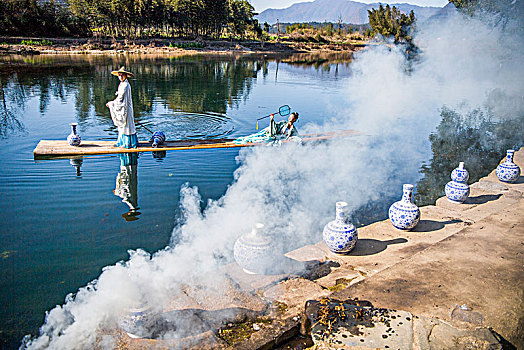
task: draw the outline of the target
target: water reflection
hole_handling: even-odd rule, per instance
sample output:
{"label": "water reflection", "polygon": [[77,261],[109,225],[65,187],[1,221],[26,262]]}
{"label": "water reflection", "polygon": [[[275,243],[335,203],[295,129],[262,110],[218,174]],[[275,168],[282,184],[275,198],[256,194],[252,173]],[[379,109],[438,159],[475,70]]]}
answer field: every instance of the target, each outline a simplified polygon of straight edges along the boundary
{"label": "water reflection", "polygon": [[288,57],[282,60],[283,63],[291,64],[296,66],[309,67],[313,66],[317,69],[321,69],[329,72],[333,68],[338,71],[339,64],[348,67],[352,58],[352,52],[325,52],[323,53],[298,53]]}
{"label": "water reflection", "polygon": [[507,149],[519,149],[524,143],[524,115],[510,119],[497,120],[487,112],[476,110],[463,114],[445,107],[441,113],[441,121],[435,132],[428,137],[431,143],[433,156],[429,163],[422,166],[420,171],[424,177],[418,182],[415,197],[416,205],[427,205],[434,204],[437,198],[444,196],[444,188],[450,177],[452,170],[458,166],[459,162],[463,162],[470,175],[469,183],[475,182],[495,168],[506,153]]}
{"label": "water reflection", "polygon": [[[2,101],[0,135],[21,126],[16,110],[17,106],[24,106],[31,96],[38,96],[39,103],[38,110],[44,116],[52,98],[65,103],[73,102],[76,119],[81,128],[94,124],[90,119],[94,117],[95,124],[103,126],[105,132],[114,135],[117,131],[112,122],[105,104],[108,99],[112,97],[117,84],[111,75],[116,66],[124,65],[135,72],[136,78],[132,79],[135,116],[136,120],[147,125],[161,123],[169,129],[178,130],[177,123],[184,122],[180,114],[188,118],[201,126],[210,125],[212,137],[222,136],[231,133],[233,129],[225,116],[228,107],[236,106],[250,94],[258,73],[266,64],[266,58],[261,57],[257,59],[240,57],[238,59],[209,57],[158,57],[151,62],[139,55],[84,57],[80,59],[72,56],[64,57],[5,57],[1,59],[16,64],[16,70],[6,65],[0,66],[0,103]],[[206,116],[205,123],[199,120],[202,115]],[[14,104],[8,105],[7,100],[13,100]]]}
{"label": "water reflection", "polygon": [[20,113],[21,106],[18,102],[24,99],[24,93],[23,89],[19,88],[14,84],[11,83],[0,75],[0,137],[7,137],[9,133],[16,131],[23,131],[24,127],[22,123],[17,117]]}
{"label": "water reflection", "polygon": [[83,163],[83,157],[73,157],[75,158],[70,158],[70,165],[76,168],[76,176],[79,177],[81,176],[81,167]]}
{"label": "water reflection", "polygon": [[167,153],[166,151],[154,151],[153,150],[152,155],[153,158],[159,160],[157,161],[161,161],[166,157]]}
{"label": "water reflection", "polygon": [[117,196],[122,198],[122,202],[128,205],[129,209],[126,213],[122,214],[123,219],[128,222],[138,220],[138,216],[141,214],[138,210],[138,184],[137,177],[138,153],[124,153],[118,155],[120,160],[120,171],[117,175],[115,188],[112,192]]}

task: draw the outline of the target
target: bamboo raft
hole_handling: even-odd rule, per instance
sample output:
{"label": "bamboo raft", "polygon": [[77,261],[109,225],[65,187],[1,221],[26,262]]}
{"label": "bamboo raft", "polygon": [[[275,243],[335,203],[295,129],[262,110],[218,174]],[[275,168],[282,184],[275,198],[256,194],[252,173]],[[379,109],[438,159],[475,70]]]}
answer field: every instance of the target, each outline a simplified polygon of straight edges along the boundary
{"label": "bamboo raft", "polygon": [[[248,147],[265,145],[265,143],[255,143],[237,144],[231,141],[235,139],[226,139],[190,140],[185,140],[167,141],[154,149],[151,142],[139,142],[138,148],[132,149],[120,148],[114,146],[115,141],[82,141],[80,146],[70,146],[66,140],[41,140],[36,147],[33,152],[35,159],[42,158],[47,158],[59,156],[72,156],[95,155],[124,153],[137,152],[152,152],[176,150],[208,149],[217,148],[225,148]],[[360,135],[359,131],[351,130],[340,130],[331,132],[300,135],[303,142],[309,142],[323,140],[340,137]],[[283,141],[284,143],[290,141]]]}

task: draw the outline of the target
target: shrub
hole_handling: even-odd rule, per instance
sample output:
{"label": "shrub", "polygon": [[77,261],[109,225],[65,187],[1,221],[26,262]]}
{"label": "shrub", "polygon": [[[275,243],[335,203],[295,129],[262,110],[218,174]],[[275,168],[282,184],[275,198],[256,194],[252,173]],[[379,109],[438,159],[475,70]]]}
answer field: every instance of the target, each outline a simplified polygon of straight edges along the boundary
{"label": "shrub", "polygon": [[53,44],[51,41],[44,39],[39,41],[37,40],[22,40],[20,44],[20,45],[37,46],[52,46]]}

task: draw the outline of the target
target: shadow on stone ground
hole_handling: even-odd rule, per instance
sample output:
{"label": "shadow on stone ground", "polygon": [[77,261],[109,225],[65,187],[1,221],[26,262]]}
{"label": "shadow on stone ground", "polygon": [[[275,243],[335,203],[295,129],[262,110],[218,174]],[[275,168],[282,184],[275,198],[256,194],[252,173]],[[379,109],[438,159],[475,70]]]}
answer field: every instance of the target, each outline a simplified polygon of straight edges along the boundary
{"label": "shadow on stone ground", "polygon": [[462,222],[462,220],[455,219],[453,220],[442,221],[428,220],[420,220],[416,227],[411,231],[413,232],[428,232],[437,231],[445,227],[445,225],[454,224]]}
{"label": "shadow on stone ground", "polygon": [[465,204],[484,204],[488,202],[496,200],[502,196],[502,194],[498,194],[496,195],[481,195],[473,197],[468,197],[464,203]]}
{"label": "shadow on stone ground", "polygon": [[374,239],[359,239],[357,244],[354,249],[350,253],[349,255],[354,256],[362,256],[373,255],[381,252],[385,250],[390,245],[395,244],[399,244],[408,242],[408,240],[404,238],[398,238],[394,239],[388,240],[383,241]]}

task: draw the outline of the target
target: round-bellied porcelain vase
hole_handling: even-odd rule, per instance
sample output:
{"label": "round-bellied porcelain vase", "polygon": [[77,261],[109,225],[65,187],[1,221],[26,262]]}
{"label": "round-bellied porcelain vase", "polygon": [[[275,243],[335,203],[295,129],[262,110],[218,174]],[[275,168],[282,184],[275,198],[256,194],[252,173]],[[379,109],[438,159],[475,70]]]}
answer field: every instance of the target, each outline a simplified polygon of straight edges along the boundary
{"label": "round-bellied porcelain vase", "polygon": [[466,170],[464,166],[464,162],[459,162],[459,166],[452,171],[451,175],[451,179],[454,181],[463,183],[467,183],[467,182],[469,178],[469,174],[467,170]]}
{"label": "round-bellied porcelain vase", "polygon": [[394,203],[390,206],[389,211],[389,217],[391,222],[395,228],[402,230],[410,230],[414,228],[418,223],[420,219],[420,211],[418,207],[412,202],[413,185],[409,184],[403,184],[403,195],[401,200]]}
{"label": "round-bellied porcelain vase", "polygon": [[234,245],[234,258],[237,263],[246,273],[253,274],[265,274],[271,266],[272,260],[272,242],[270,238],[262,232],[265,224],[257,223],[249,233],[243,235],[237,239]]}
{"label": "round-bellied porcelain vase", "polygon": [[498,165],[496,169],[496,174],[499,180],[503,182],[512,183],[517,181],[520,175],[520,168],[513,161],[514,154],[515,150],[507,150],[507,154],[506,158],[504,162]]}
{"label": "round-bellied porcelain vase", "polygon": [[323,230],[323,240],[331,252],[339,254],[347,254],[353,249],[357,242],[358,238],[357,228],[349,221],[347,212],[348,212],[348,202],[336,202],[336,219],[326,224]]}
{"label": "round-bellied porcelain vase", "polygon": [[136,307],[129,308],[124,316],[120,320],[119,325],[122,330],[126,332],[129,337],[137,339],[138,338],[149,338],[151,334],[149,333],[150,331],[145,327],[148,319],[152,317],[152,309],[144,304]]}
{"label": "round-bellied porcelain vase", "polygon": [[80,135],[78,135],[76,131],[77,123],[70,123],[70,125],[72,129],[71,133],[68,135],[67,140],[70,146],[79,146],[81,142],[81,138]]}
{"label": "round-bellied porcelain vase", "polygon": [[463,203],[467,198],[469,196],[470,190],[469,186],[467,185],[467,181],[469,178],[469,174],[464,167],[464,162],[460,162],[458,167],[452,171],[451,176],[452,181],[448,182],[445,187],[446,196],[449,201],[453,203]]}

